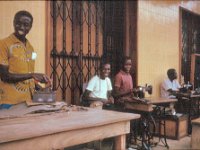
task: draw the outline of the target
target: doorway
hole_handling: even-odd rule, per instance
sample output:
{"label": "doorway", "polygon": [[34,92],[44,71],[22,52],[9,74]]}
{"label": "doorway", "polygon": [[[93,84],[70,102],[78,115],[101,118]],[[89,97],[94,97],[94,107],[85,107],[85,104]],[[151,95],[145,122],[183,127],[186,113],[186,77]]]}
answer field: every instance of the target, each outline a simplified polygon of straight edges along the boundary
{"label": "doorway", "polygon": [[184,81],[185,83],[190,82],[194,85],[194,88],[198,88],[200,85],[200,68],[200,42],[200,15],[194,13],[190,11],[183,8],[180,8],[181,20],[181,55],[181,75],[184,77]]}

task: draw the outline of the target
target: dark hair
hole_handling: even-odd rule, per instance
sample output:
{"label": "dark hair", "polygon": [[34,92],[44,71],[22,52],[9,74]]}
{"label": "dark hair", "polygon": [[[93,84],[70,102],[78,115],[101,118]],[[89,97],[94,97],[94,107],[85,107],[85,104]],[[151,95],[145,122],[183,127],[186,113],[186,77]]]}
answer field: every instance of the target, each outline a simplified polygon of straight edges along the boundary
{"label": "dark hair", "polygon": [[127,60],[131,60],[131,57],[129,56],[124,56],[122,60],[122,64],[124,65]]}
{"label": "dark hair", "polygon": [[168,77],[174,74],[176,71],[174,68],[169,68],[171,69],[168,69],[167,73]]}
{"label": "dark hair", "polygon": [[22,11],[18,11],[15,15],[14,18],[14,22],[15,22],[22,16],[26,16],[30,18],[31,18],[31,23],[33,23],[33,16],[31,15],[32,14],[27,11],[23,10]]}
{"label": "dark hair", "polygon": [[110,64],[110,62],[108,61],[101,61],[100,64],[99,68],[101,71],[106,64]]}

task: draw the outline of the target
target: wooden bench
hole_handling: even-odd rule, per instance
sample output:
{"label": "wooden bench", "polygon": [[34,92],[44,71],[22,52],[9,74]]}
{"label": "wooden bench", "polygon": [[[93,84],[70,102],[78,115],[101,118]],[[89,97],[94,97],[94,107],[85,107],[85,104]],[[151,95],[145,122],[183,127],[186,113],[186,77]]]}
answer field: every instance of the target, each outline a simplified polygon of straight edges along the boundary
{"label": "wooden bench", "polygon": [[192,133],[191,144],[191,148],[194,149],[199,149],[200,147],[200,135],[199,137],[200,133],[200,118],[198,118],[192,121]]}

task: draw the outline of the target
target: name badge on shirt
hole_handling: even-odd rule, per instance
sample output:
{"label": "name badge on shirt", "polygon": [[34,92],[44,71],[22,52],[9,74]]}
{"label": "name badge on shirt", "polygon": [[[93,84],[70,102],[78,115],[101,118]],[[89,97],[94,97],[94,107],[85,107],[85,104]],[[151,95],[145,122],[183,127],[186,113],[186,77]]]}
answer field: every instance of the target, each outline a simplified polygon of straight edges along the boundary
{"label": "name badge on shirt", "polygon": [[36,52],[32,52],[32,60],[35,60],[37,56]]}

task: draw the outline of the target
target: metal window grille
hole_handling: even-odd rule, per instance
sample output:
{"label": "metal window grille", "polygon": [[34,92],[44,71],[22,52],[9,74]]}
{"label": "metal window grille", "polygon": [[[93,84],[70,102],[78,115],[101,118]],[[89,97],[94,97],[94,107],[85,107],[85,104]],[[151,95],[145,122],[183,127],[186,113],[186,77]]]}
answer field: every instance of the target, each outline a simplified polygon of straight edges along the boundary
{"label": "metal window grille", "polygon": [[79,104],[79,98],[82,91],[83,83],[88,82],[90,78],[94,75],[98,73],[99,65],[101,59],[106,59],[110,61],[112,69],[111,78],[119,69],[119,63],[123,55],[123,17],[124,19],[123,12],[124,10],[123,1],[115,1],[117,2],[109,1],[50,1],[48,2],[50,9],[50,23],[51,23],[49,32],[51,32],[50,36],[51,36],[49,44],[51,48],[50,61],[50,65],[51,71],[50,75],[53,80],[53,90],[57,90],[58,99],[64,100],[70,103],[75,104]]}

